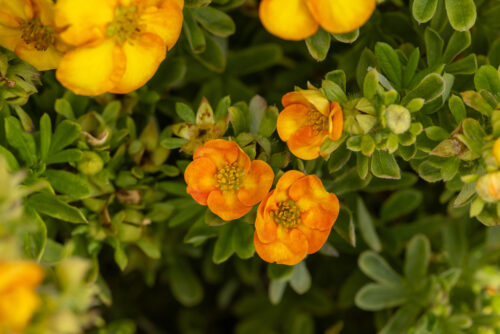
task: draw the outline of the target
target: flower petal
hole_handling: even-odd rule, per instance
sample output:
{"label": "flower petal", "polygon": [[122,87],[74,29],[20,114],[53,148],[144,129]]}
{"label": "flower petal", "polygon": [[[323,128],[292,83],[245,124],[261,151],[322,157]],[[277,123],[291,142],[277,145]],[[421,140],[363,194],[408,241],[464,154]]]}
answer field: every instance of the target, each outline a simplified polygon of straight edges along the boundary
{"label": "flower petal", "polygon": [[57,27],[65,30],[60,33],[60,37],[67,43],[75,46],[82,45],[88,42],[94,41],[105,37],[107,25],[113,20],[115,8],[118,0],[58,0],[55,6],[54,20]]}
{"label": "flower petal", "polygon": [[271,199],[274,192],[275,191],[271,191],[262,201],[259,206],[257,211],[257,215],[255,223],[255,229],[257,234],[259,238],[262,242],[267,243],[271,242],[275,240],[277,235],[277,225],[271,217],[266,213],[268,204],[275,204],[269,201],[270,197]]}
{"label": "flower petal", "polygon": [[21,30],[18,29],[0,25],[0,46],[1,46],[12,51],[13,51],[18,44],[23,42]]}
{"label": "flower petal", "polygon": [[36,14],[35,14],[40,20],[43,25],[48,26],[53,26],[54,24],[54,2],[51,0],[31,0]]}
{"label": "flower petal", "polygon": [[251,164],[249,171],[243,178],[241,186],[237,193],[240,201],[246,205],[252,206],[260,202],[268,193],[272,185],[274,178],[274,173],[271,167],[265,162],[261,160],[253,160]]}
{"label": "flower petal", "polygon": [[44,71],[53,69],[57,68],[62,58],[62,54],[55,49],[55,47],[51,46],[46,50],[42,51],[36,49],[31,45],[29,45],[22,41],[16,47],[14,51],[18,57],[30,64],[40,71]]}
{"label": "flower petal", "polygon": [[21,333],[27,325],[37,307],[40,305],[40,300],[37,294],[32,290],[34,289],[24,286],[20,286],[1,294],[0,303],[0,322],[2,330],[6,328],[7,332],[1,332],[3,333]]}
{"label": "flower petal", "polygon": [[222,191],[218,189],[209,194],[207,202],[209,209],[215,214],[224,220],[229,221],[240,218],[249,212],[252,208],[252,206],[248,206],[243,204],[238,198],[235,191]]}
{"label": "flower petal", "polygon": [[326,191],[320,179],[315,175],[309,175],[300,179],[293,183],[289,189],[288,193],[291,199],[293,199],[297,204],[302,212],[309,210],[314,207],[326,200],[332,199],[331,194]]}
{"label": "flower petal", "polygon": [[306,237],[303,232],[302,232],[297,229],[287,229],[280,226],[277,232],[277,239],[274,241],[269,243],[265,243],[260,240],[257,231],[254,235],[254,243],[256,251],[261,258],[265,261],[271,263],[275,262],[279,264],[294,265],[303,260],[307,254],[308,248],[308,242]]}
{"label": "flower petal", "polygon": [[309,11],[305,0],[264,0],[260,2],[259,15],[261,21],[264,26],[270,33],[283,39],[292,40],[303,40],[313,35],[318,30],[318,24],[314,19]]}
{"label": "flower petal", "polygon": [[110,91],[114,93],[125,94],[135,90],[143,86],[156,72],[160,64],[166,56],[166,49],[164,44],[160,38],[153,34],[141,34],[140,40],[128,41],[122,45],[123,52],[125,53],[126,59],[126,69],[121,81]]}
{"label": "flower petal", "polygon": [[306,121],[307,121],[308,109],[305,105],[301,104],[289,104],[279,115],[277,121],[277,130],[280,137],[282,141],[288,141],[292,134],[300,128],[305,125]]}
{"label": "flower petal", "polygon": [[305,106],[312,107],[327,117],[330,113],[330,103],[326,97],[317,89],[310,89],[306,90],[301,90],[294,92],[290,92],[286,94],[282,97],[282,106],[286,107],[291,104],[295,104],[296,103],[300,104],[304,104]]}
{"label": "flower petal", "polygon": [[215,139],[207,142],[196,150],[193,157],[195,159],[202,157],[207,157],[211,159],[216,165],[219,169],[223,168],[229,164],[235,163],[239,157],[240,153],[240,149],[238,145],[234,142],[221,139]]}
{"label": "flower petal", "polygon": [[345,33],[350,32],[362,26],[370,18],[376,7],[376,0],[307,0],[307,4],[311,12],[314,17],[324,29],[331,33]]}
{"label": "flower petal", "polygon": [[[193,160],[187,167],[184,173],[184,177],[189,189],[188,188],[188,193],[193,194],[194,192],[196,196],[195,200],[201,204],[206,205],[206,199],[208,198],[208,194],[212,191],[218,189],[216,178],[217,168],[210,158],[203,157]],[[196,198],[202,198],[201,202]]]}
{"label": "flower petal", "polygon": [[[337,209],[336,211],[328,211],[324,209],[320,206],[315,206],[306,211],[302,212],[301,217],[303,224],[307,227],[311,229],[323,231],[331,229],[338,216],[338,201],[335,196],[335,200],[332,198],[333,203],[331,204],[336,203]],[[336,195],[330,194],[334,196]]]}
{"label": "flower petal", "polygon": [[0,24],[10,27],[17,28],[22,21],[28,20],[32,18],[34,14],[32,5],[30,1],[26,0],[15,1],[11,0],[0,0]]}
{"label": "flower petal", "polygon": [[140,18],[141,21],[145,26],[143,31],[145,32],[154,34],[160,37],[169,51],[175,45],[180,35],[182,29],[183,19],[182,6],[178,5],[178,1],[172,0],[160,1],[156,6],[150,6],[145,9]]}
{"label": "flower petal", "polygon": [[125,70],[125,56],[119,46],[111,39],[107,39],[97,43],[75,49],[65,54],[62,59],[56,74],[58,80],[66,87],[72,90],[74,93],[82,95],[100,95],[112,89],[121,78]]}
{"label": "flower petal", "polygon": [[330,229],[323,231],[318,230],[309,228],[304,225],[302,225],[297,228],[305,235],[307,239],[308,247],[307,253],[310,254],[314,253],[321,249],[324,244],[328,238],[330,233]]}
{"label": "flower petal", "polygon": [[41,281],[44,275],[42,268],[38,265],[34,263],[27,261],[20,261],[4,262],[0,261],[0,291],[2,292],[13,288],[16,286],[23,286],[34,287],[38,285]]}
{"label": "flower petal", "polygon": [[198,203],[202,205],[207,205],[208,197],[210,194],[210,192],[202,192],[194,190],[193,188],[188,185],[186,190],[188,194],[190,194],[193,199]]}
{"label": "flower petal", "polygon": [[324,140],[328,135],[325,130],[319,134],[315,134],[311,126],[304,126],[295,132],[290,138],[287,142],[288,147],[292,153],[296,156],[301,159],[307,160],[311,160],[316,159],[319,155],[320,151],[320,147]]}
{"label": "flower petal", "polygon": [[331,105],[331,113],[329,119],[328,117],[329,125],[329,135],[330,139],[335,141],[336,140],[340,139],[340,138],[342,134],[344,121],[343,118],[343,111],[339,104],[338,103],[334,101]]}

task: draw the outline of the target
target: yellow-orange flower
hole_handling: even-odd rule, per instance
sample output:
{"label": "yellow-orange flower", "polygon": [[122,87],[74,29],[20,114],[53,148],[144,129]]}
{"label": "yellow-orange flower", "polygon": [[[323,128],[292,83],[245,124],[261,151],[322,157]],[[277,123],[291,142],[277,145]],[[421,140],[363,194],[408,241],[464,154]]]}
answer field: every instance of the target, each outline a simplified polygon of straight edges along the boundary
{"label": "yellow-orange flower", "polygon": [[119,93],[128,93],[144,85],[154,74],[166,55],[166,51],[174,46],[181,32],[183,17],[183,0],[58,0],[55,7],[55,22],[58,28],[65,29],[60,33],[61,39],[75,48],[65,54],[58,68],[56,75],[60,82],[75,93],[83,95],[98,95],[106,92]]}
{"label": "yellow-orange flower", "polygon": [[317,158],[320,154],[320,148],[323,142],[328,138],[335,141],[341,137],[343,128],[343,112],[341,106],[335,101],[330,103],[322,93],[315,89],[313,90],[302,90],[285,94],[282,99],[282,103],[285,108],[279,115],[277,122],[277,130],[281,139],[286,142],[291,152],[296,156],[302,159],[309,160]]}
{"label": "yellow-orange flower", "polygon": [[376,5],[376,0],[262,0],[260,4],[259,15],[262,23],[269,32],[283,39],[292,40],[303,40],[315,34],[319,26],[328,32],[337,34],[350,32],[360,27],[371,17]]}
{"label": "yellow-orange flower", "polygon": [[227,221],[242,217],[266,196],[272,186],[274,175],[271,167],[265,162],[261,160],[250,161],[250,159],[235,142],[219,139],[209,141],[195,151],[192,162],[187,167],[184,175],[187,186],[187,192],[200,204],[207,205],[212,212]]}
{"label": "yellow-orange flower", "polygon": [[257,253],[265,262],[275,262],[279,264],[294,265],[301,261],[309,254],[317,252],[324,244],[339,213],[339,201],[335,195],[326,191],[320,179],[314,175],[305,175],[298,171],[287,171],[279,180],[275,189],[266,196],[259,206],[255,226],[254,243]]}
{"label": "yellow-orange flower", "polygon": [[56,68],[62,56],[60,49],[63,45],[57,42],[54,27],[54,23],[53,10],[54,4],[52,0],[0,0],[0,45],[15,52],[18,57],[35,67],[37,69],[42,71]]}
{"label": "yellow-orange flower", "polygon": [[34,289],[41,283],[43,276],[43,271],[41,267],[34,263],[26,261],[14,261],[6,262],[0,261],[0,333],[15,333],[20,332],[25,328],[39,304],[39,298]]}
{"label": "yellow-orange flower", "polygon": [[500,138],[499,138],[494,142],[493,149],[493,154],[496,161],[499,166],[500,164]]}

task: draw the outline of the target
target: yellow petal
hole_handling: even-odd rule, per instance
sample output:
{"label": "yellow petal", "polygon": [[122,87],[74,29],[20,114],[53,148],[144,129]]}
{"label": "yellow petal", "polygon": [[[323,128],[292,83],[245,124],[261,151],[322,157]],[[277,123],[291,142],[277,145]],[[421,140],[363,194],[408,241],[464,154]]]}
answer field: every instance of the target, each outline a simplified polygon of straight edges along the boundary
{"label": "yellow petal", "polygon": [[0,24],[5,25],[11,27],[18,27],[20,22],[28,20],[32,18],[34,14],[32,6],[30,1],[26,0],[0,0]]}
{"label": "yellow petal", "polygon": [[53,45],[44,51],[37,50],[31,45],[26,44],[23,40],[15,47],[15,52],[18,57],[30,64],[40,71],[44,71],[53,69],[57,68],[62,58],[62,54],[57,51]]}
{"label": "yellow petal", "polygon": [[78,48],[65,54],[61,61],[58,69],[56,73],[57,78],[63,85],[77,94],[84,95],[100,95],[112,89],[121,79],[125,70],[125,55],[119,46],[111,39],[106,39],[101,42],[94,43],[85,47]]}
{"label": "yellow petal", "polygon": [[135,40],[131,42],[127,42],[122,45],[122,48],[126,58],[126,69],[121,81],[110,91],[116,93],[125,94],[135,90],[143,86],[154,74],[165,57],[166,53],[165,45],[159,37],[153,34],[149,34],[141,34],[140,40]]}
{"label": "yellow petal", "polygon": [[52,26],[54,23],[54,2],[51,0],[31,0],[35,11],[35,15],[39,18],[43,25],[48,26]]}
{"label": "yellow petal", "polygon": [[155,34],[160,37],[167,46],[168,51],[176,44],[182,29],[183,17],[182,8],[176,0],[165,0],[158,2],[157,6],[151,6],[146,8],[140,17],[141,24],[145,26],[143,31],[146,32]]}
{"label": "yellow petal", "polygon": [[79,45],[105,37],[106,33],[107,24],[113,20],[116,0],[58,0],[55,7],[55,23],[58,28],[65,29],[59,36],[67,43],[73,45]]}
{"label": "yellow petal", "polygon": [[21,286],[6,292],[7,293],[0,294],[0,330],[7,328],[7,333],[21,333],[28,323],[37,307],[39,306],[40,302],[39,298],[33,290],[29,287]]}
{"label": "yellow petal", "polygon": [[313,35],[318,30],[318,25],[309,11],[305,0],[263,0],[260,5],[259,12],[260,19],[265,28],[272,34],[283,39],[292,40],[303,40]]}
{"label": "yellow petal", "polygon": [[318,21],[322,28],[332,33],[345,33],[350,32],[360,27],[371,17],[376,5],[376,0],[307,0],[307,4],[314,18]]}
{"label": "yellow petal", "polygon": [[0,46],[1,46],[12,51],[14,50],[17,45],[23,41],[21,37],[22,33],[21,30],[0,25]]}

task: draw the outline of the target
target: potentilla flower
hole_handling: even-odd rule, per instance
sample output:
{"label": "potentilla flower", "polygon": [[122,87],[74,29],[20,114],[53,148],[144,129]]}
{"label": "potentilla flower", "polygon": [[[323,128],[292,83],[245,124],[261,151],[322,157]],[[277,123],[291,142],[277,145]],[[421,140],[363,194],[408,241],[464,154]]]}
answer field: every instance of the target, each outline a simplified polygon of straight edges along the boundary
{"label": "potentilla flower", "polygon": [[37,264],[26,261],[0,261],[0,333],[20,333],[26,327],[34,312],[41,302],[35,290],[42,280],[44,275],[41,267]]}
{"label": "potentilla flower", "polygon": [[0,0],[0,45],[10,50],[15,52],[17,56],[41,71],[53,69],[57,67],[62,56],[61,50],[63,43],[58,42],[55,33],[53,11],[54,3],[50,0]]}
{"label": "potentilla flower", "polygon": [[263,260],[271,263],[275,262],[279,264],[294,265],[300,262],[309,254],[317,252],[326,241],[339,212],[339,201],[335,195],[326,191],[320,179],[314,175],[305,175],[298,171],[287,171],[279,180],[275,189],[264,198],[258,208],[255,226],[254,243],[257,253]]}
{"label": "potentilla flower", "polygon": [[320,26],[328,32],[337,34],[350,32],[360,27],[371,17],[376,5],[376,0],[262,0],[260,4],[259,15],[262,23],[269,32],[283,39],[292,40],[302,40],[314,35]]}
{"label": "potentilla flower", "polygon": [[477,180],[475,188],[476,188],[476,191],[481,198],[487,202],[496,202],[500,200],[500,170],[495,172],[489,173],[482,176]]}
{"label": "potentilla flower", "polygon": [[298,157],[305,160],[311,160],[317,158],[320,154],[320,148],[323,142],[328,138],[335,141],[341,137],[343,128],[343,112],[341,106],[335,101],[330,103],[324,95],[318,90],[313,90],[302,90],[288,93],[282,97],[282,103],[285,108],[279,115],[277,122],[277,130],[281,139],[287,143],[288,147],[293,154]]}
{"label": "potentilla flower", "polygon": [[183,17],[183,0],[58,0],[55,9],[55,21],[58,28],[64,29],[60,35],[64,41],[75,48],[65,54],[56,73],[58,80],[66,87],[79,95],[98,95],[106,92],[119,93],[128,93],[144,85],[154,74],[166,55],[166,51],[174,46],[181,32]]}
{"label": "potentilla flower", "polygon": [[187,191],[199,204],[207,205],[212,212],[224,220],[229,221],[242,217],[246,214],[267,195],[273,183],[274,175],[271,167],[265,162],[261,160],[250,161],[250,159],[235,142],[219,139],[207,142],[195,151],[192,162],[187,167],[184,175],[187,186]]}

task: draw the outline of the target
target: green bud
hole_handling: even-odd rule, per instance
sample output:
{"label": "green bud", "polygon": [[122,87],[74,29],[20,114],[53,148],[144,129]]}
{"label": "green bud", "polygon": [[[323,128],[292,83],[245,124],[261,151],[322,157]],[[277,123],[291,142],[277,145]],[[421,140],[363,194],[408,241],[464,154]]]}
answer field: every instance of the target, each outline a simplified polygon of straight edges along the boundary
{"label": "green bud", "polygon": [[406,108],[411,112],[415,112],[421,110],[423,107],[425,103],[425,99],[421,98],[415,98],[406,104]]}
{"label": "green bud", "polygon": [[101,158],[97,153],[90,151],[85,151],[82,158],[78,163],[77,167],[80,172],[87,175],[94,175],[100,172],[103,168],[103,162]]}
{"label": "green bud", "polygon": [[397,134],[401,134],[405,132],[410,128],[411,122],[411,116],[409,111],[405,107],[398,105],[393,104],[388,107],[385,112],[385,117],[387,122],[387,126],[390,128],[393,133]]}

